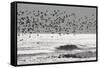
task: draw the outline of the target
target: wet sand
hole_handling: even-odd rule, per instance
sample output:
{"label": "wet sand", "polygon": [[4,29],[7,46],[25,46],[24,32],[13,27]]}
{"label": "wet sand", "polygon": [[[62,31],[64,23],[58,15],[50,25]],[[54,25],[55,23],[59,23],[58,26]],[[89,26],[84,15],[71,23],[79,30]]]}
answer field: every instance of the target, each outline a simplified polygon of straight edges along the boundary
{"label": "wet sand", "polygon": [[[18,36],[18,48],[17,46],[18,50],[17,55],[18,60],[17,60],[19,65],[22,64],[31,64],[46,63],[61,62],[66,62],[81,61],[92,60],[96,60],[96,34],[75,34],[77,35],[71,34],[60,34],[62,35],[56,34],[38,34],[40,35],[34,34],[25,34],[27,35],[23,34],[20,34],[20,36]],[[67,48],[68,49],[56,49],[61,46],[66,46]],[[78,48],[70,48],[72,47],[68,48],[68,46],[73,45],[77,47]]]}

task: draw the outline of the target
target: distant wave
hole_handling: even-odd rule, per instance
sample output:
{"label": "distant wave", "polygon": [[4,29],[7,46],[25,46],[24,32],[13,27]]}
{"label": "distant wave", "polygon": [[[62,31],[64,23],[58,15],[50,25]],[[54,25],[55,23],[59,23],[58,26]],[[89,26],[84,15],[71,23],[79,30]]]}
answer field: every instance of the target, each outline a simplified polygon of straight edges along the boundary
{"label": "distant wave", "polygon": [[70,44],[72,45],[66,45],[60,46],[55,49],[60,50],[72,50],[79,49],[81,48],[77,47],[77,45]]}

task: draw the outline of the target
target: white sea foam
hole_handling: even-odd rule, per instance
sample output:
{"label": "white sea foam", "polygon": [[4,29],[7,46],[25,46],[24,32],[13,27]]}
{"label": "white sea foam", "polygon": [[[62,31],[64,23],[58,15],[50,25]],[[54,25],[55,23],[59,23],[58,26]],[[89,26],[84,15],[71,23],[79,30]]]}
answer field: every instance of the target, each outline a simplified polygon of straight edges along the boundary
{"label": "white sea foam", "polygon": [[[23,54],[27,53],[25,54],[32,53],[36,53],[47,52],[45,53],[49,52],[53,52],[51,51],[53,50],[57,47],[68,44],[72,44],[77,45],[77,46],[83,48],[81,47],[87,48],[96,47],[96,34],[75,34],[77,35],[71,34],[60,34],[62,35],[56,34],[38,34],[40,35],[34,34],[20,34],[20,36],[18,36],[18,44],[18,48],[29,48],[30,46],[31,50],[25,50],[27,51],[23,50],[25,51],[22,50],[18,50],[18,54]],[[21,39],[23,39],[23,41],[19,41]],[[28,37],[31,36],[30,38]],[[33,51],[32,49],[33,47]],[[80,46],[81,45],[83,46]]]}

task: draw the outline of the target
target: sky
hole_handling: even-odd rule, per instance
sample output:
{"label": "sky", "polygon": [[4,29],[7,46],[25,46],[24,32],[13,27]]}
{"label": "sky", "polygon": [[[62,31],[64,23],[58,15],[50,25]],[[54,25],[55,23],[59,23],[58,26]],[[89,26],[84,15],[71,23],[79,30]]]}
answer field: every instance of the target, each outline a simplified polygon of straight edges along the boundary
{"label": "sky", "polygon": [[[93,22],[95,19],[96,21],[96,8],[86,7],[81,7],[67,6],[60,6],[56,5],[58,6],[49,5],[45,5],[31,4],[18,4],[17,10],[20,11],[26,11],[30,12],[31,11],[32,12],[34,10],[38,12],[38,10],[43,12],[47,12],[45,11],[48,10],[48,13],[53,13],[54,10],[60,10],[60,12],[62,12],[66,11],[67,14],[75,13],[76,17],[76,19],[78,19],[82,17],[86,16],[90,18],[91,18],[90,23],[92,21]],[[88,30],[85,25],[84,27],[82,28],[84,28],[83,31],[78,30],[77,29],[75,33],[95,33],[96,31],[96,24],[93,23],[94,24],[89,26],[90,29]],[[39,33],[46,33],[42,31],[46,29],[39,28],[39,29],[41,32]],[[62,27],[67,27],[65,26],[66,22],[68,21],[65,21],[65,24],[61,25],[63,24],[59,25]],[[55,17],[51,17],[52,19],[56,19],[58,17],[53,16]],[[64,13],[59,16],[61,17],[65,15],[65,14]],[[74,29],[70,29],[69,33],[72,33],[70,32]],[[32,16],[32,14],[28,15],[25,16]],[[92,19],[92,14],[93,15],[93,21]],[[63,30],[62,33],[65,33]],[[79,22],[76,23],[79,24]],[[21,15],[24,16],[26,15]],[[22,28],[21,26],[20,28]]]}

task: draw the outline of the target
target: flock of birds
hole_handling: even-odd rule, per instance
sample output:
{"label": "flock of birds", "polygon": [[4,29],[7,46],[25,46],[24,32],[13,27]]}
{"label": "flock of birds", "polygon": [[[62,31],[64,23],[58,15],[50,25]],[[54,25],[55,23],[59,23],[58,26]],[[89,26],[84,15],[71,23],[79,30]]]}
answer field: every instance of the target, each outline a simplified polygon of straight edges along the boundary
{"label": "flock of birds", "polygon": [[73,13],[67,13],[66,11],[56,10],[57,9],[51,11],[53,12],[48,11],[50,10],[41,11],[43,10],[34,10],[30,11],[28,10],[24,11],[20,10],[17,11],[17,31],[20,33],[57,33],[59,34],[64,33],[68,34],[73,33],[95,33],[96,31],[96,19],[94,15],[92,14],[90,17],[86,16],[81,17],[77,17],[77,14]]}

